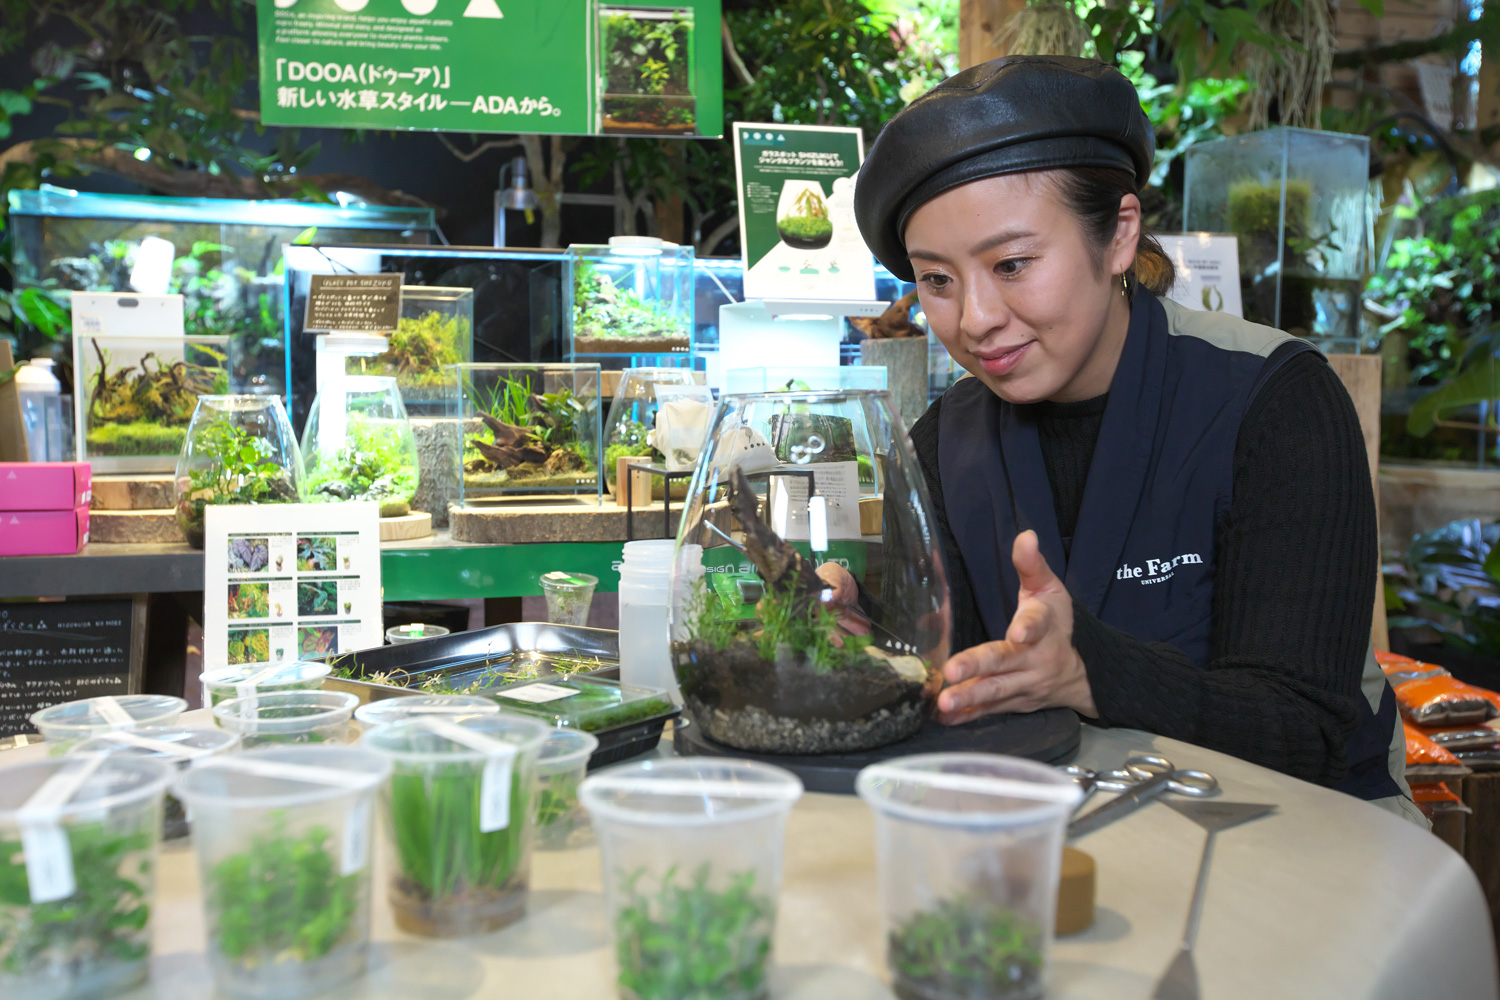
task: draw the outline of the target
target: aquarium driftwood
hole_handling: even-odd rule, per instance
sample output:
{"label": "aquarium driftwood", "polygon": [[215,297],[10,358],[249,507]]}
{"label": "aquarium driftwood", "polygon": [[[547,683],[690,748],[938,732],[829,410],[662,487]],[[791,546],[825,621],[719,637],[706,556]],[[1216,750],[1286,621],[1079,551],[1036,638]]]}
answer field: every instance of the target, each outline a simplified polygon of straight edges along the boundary
{"label": "aquarium driftwood", "polygon": [[673,642],[674,664],[687,711],[712,740],[745,750],[779,753],[841,752],[878,747],[913,735],[925,721],[936,675],[919,656],[890,652],[875,644],[873,634],[851,634],[840,626],[840,613],[821,601],[826,587],[809,559],[769,528],[759,517],[758,499],[742,469],[734,469],[729,504],[745,533],[744,551],[765,583],[765,593],[756,608],[758,621],[741,622],[725,615],[719,599],[701,590],[689,612],[688,639]]}
{"label": "aquarium driftwood", "polygon": [[199,396],[228,393],[230,383],[224,354],[199,345],[194,349],[218,364],[210,366],[183,361],[165,362],[153,351],[142,356],[139,366],[123,366],[111,372],[109,355],[97,339],[91,342],[100,365],[90,381],[86,433],[89,454],[103,456],[150,456],[173,455],[180,451]]}
{"label": "aquarium driftwood", "polygon": [[577,422],[587,413],[583,404],[567,387],[552,393],[534,394],[530,378],[504,380],[477,415],[483,429],[466,440],[464,472],[469,488],[524,486],[538,488],[573,487],[595,473],[582,447]]}

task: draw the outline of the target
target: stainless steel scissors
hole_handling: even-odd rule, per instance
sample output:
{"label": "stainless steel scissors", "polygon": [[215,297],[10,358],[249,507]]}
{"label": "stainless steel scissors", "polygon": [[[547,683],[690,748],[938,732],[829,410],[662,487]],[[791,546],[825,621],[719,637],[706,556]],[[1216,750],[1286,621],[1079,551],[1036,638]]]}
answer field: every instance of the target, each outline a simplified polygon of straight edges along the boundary
{"label": "stainless steel scissors", "polygon": [[1178,769],[1167,759],[1153,754],[1138,754],[1127,758],[1122,768],[1113,771],[1095,772],[1073,765],[1063,769],[1082,785],[1091,777],[1092,787],[1085,786],[1085,800],[1095,788],[1116,789],[1121,793],[1111,801],[1074,820],[1068,827],[1067,836],[1072,838],[1084,835],[1134,811],[1168,791],[1193,797],[1206,797],[1217,793],[1219,786],[1214,776],[1200,770]]}

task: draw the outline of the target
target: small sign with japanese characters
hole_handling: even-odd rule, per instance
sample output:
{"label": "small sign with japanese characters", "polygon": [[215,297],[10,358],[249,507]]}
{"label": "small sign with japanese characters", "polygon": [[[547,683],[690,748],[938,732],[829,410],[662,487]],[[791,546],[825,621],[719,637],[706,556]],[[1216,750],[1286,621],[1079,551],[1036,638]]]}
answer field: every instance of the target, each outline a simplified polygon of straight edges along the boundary
{"label": "small sign with japanese characters", "polygon": [[140,689],[131,677],[139,679],[144,641],[144,599],[120,598],[0,604],[0,738],[33,730],[27,718],[37,710],[60,702],[103,695],[123,695]]}
{"label": "small sign with japanese characters", "polygon": [[261,121],[275,125],[513,133],[720,136],[723,118],[720,0],[636,0],[620,5],[589,0],[258,0]]}
{"label": "small sign with japanese characters", "polygon": [[382,628],[378,504],[369,501],[331,504],[243,505],[209,506],[205,517],[204,669],[233,665],[250,665],[319,657],[383,644]]}
{"label": "small sign with japanese characters", "polygon": [[341,274],[337,275],[312,275],[303,329],[313,332],[358,332],[379,333],[394,330],[400,320],[402,274],[354,275]]}

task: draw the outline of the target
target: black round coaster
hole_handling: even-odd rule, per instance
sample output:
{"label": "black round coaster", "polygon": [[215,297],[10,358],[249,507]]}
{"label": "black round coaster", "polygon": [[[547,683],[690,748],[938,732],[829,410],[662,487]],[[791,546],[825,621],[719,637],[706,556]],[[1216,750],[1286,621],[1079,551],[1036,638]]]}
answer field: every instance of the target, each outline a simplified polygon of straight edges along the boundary
{"label": "black round coaster", "polygon": [[724,756],[754,760],[782,767],[798,775],[808,791],[852,795],[858,771],[870,764],[896,757],[933,752],[991,752],[1023,757],[1051,764],[1064,763],[1076,753],[1080,740],[1080,723],[1076,713],[1063,707],[1025,714],[989,716],[954,728],[929,720],[917,734],[901,742],[868,751],[819,755],[789,755],[746,752],[708,740],[699,726],[680,723],[674,726],[674,750],[680,755]]}

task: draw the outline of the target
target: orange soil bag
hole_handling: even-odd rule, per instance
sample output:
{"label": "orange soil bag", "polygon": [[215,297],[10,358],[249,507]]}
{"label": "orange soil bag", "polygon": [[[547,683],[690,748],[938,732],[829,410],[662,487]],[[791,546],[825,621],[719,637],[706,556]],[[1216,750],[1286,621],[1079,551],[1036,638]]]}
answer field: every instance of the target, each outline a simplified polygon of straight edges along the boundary
{"label": "orange soil bag", "polygon": [[1408,781],[1414,784],[1462,777],[1470,773],[1470,769],[1451,752],[1439,746],[1410,724],[1403,720],[1406,745],[1406,774]]}

